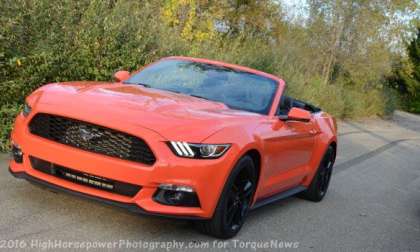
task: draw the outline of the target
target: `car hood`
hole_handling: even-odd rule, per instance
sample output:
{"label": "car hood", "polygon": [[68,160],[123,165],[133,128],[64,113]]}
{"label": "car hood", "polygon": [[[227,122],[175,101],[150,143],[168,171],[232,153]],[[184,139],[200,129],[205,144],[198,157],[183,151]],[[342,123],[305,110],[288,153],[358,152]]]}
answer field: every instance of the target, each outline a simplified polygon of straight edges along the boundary
{"label": "car hood", "polygon": [[126,125],[139,130],[146,128],[154,131],[169,140],[175,140],[195,142],[200,142],[216,132],[226,127],[237,125],[249,125],[257,122],[263,117],[258,114],[230,109],[224,104],[172,92],[143,87],[138,85],[130,85],[118,83],[92,82],[66,82],[46,85],[36,91],[28,99],[36,111],[57,114],[114,128],[118,130],[124,131]]}

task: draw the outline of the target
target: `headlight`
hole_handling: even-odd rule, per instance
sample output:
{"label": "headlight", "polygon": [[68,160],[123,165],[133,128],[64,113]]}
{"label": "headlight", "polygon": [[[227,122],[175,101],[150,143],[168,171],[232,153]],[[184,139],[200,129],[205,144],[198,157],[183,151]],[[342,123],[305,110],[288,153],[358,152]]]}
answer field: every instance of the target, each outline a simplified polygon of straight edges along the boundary
{"label": "headlight", "polygon": [[171,141],[167,143],[171,149],[177,156],[189,158],[206,159],[212,159],[220,157],[230,148],[230,144],[196,144],[184,142],[176,141]]}
{"label": "headlight", "polygon": [[32,108],[26,103],[25,102],[22,113],[24,117],[27,117],[31,112]]}

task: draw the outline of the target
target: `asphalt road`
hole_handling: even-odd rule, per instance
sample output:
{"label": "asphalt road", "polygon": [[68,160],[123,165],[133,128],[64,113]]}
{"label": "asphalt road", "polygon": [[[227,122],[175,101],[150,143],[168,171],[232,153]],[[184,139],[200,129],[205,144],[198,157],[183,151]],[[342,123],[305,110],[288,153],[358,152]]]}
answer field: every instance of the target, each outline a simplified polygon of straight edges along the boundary
{"label": "asphalt road", "polygon": [[338,157],[329,192],[324,201],[317,203],[308,202],[294,197],[252,212],[241,232],[235,239],[223,242],[214,240],[198,233],[188,222],[138,216],[117,208],[36,187],[25,181],[13,178],[7,171],[7,155],[0,155],[0,250],[5,247],[41,249],[67,247],[74,248],[92,246],[108,246],[115,249],[140,248],[147,251],[164,250],[169,246],[183,246],[192,252],[197,246],[209,250],[253,250],[263,246],[262,251],[277,250],[286,245],[296,247],[289,250],[300,251],[314,250],[319,251],[355,250],[360,251],[420,251],[420,117],[398,112],[391,121],[375,120],[360,122],[340,122],[340,132]]}

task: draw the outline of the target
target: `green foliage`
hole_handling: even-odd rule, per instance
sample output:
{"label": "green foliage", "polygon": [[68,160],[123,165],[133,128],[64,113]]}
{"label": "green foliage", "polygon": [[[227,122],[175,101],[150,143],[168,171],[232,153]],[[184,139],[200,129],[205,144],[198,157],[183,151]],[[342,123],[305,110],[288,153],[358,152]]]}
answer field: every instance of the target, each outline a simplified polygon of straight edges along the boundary
{"label": "green foliage", "polygon": [[391,86],[399,91],[402,97],[403,102],[402,107],[406,110],[410,112],[416,113],[420,113],[420,26],[417,31],[417,37],[412,40],[407,46],[408,57],[406,58],[400,59],[398,63],[394,65],[394,72],[392,76],[388,80]]}
{"label": "green foliage", "polygon": [[4,105],[0,107],[0,123],[3,127],[0,127],[0,139],[3,141],[0,141],[0,150],[6,150],[9,148],[9,144],[7,140],[8,139],[9,139],[10,132],[12,128],[12,124],[14,120],[14,118],[19,112],[21,108],[21,106],[8,105]]}
{"label": "green foliage", "polygon": [[[326,47],[335,43],[326,40],[330,26],[323,22],[316,26],[302,27],[281,19],[281,7],[277,1],[233,1],[223,0],[212,3],[206,0],[169,1],[146,0],[142,1],[122,0],[64,0],[60,1],[44,0],[1,0],[0,6],[0,81],[0,152],[8,148],[8,136],[14,118],[21,108],[26,96],[41,85],[52,82],[75,80],[110,80],[113,73],[119,69],[134,70],[163,56],[182,55],[215,59],[244,65],[282,76],[288,83],[288,92],[298,98],[309,101],[338,117],[355,117],[381,115],[392,110],[383,103],[390,97],[381,86],[383,70],[387,68],[388,58],[382,52],[387,49],[376,43],[367,50],[355,48],[359,56],[340,61],[339,53],[330,68],[346,70],[331,74],[334,78],[326,79],[322,70],[331,60]],[[213,27],[215,22],[228,25],[226,31],[220,32]],[[376,71],[370,71],[368,66],[375,66]],[[378,61],[385,65],[372,64]],[[316,29],[324,25],[319,33]]]}
{"label": "green foliage", "polygon": [[408,112],[420,114],[420,99],[409,99],[404,105],[404,109],[408,111]]}

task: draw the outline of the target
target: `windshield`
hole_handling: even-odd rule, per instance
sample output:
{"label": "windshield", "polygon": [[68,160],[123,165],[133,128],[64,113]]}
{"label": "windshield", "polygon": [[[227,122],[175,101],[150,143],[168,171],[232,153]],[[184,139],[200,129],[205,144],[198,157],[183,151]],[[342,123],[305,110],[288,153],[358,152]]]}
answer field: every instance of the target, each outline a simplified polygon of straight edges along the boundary
{"label": "windshield", "polygon": [[143,85],[147,87],[171,91],[223,103],[230,108],[263,114],[268,114],[274,96],[277,89],[277,85],[276,81],[262,76],[225,67],[190,61],[169,59],[160,61],[145,68],[140,72],[134,75],[123,83]]}

